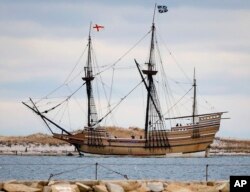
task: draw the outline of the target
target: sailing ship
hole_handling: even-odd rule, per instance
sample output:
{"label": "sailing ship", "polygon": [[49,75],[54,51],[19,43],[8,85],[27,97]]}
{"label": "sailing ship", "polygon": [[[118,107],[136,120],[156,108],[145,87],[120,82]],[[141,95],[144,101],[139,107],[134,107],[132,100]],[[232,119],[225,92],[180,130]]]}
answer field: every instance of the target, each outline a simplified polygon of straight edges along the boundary
{"label": "sailing ship", "polygon": [[[155,15],[155,8],[154,11],[153,20],[150,32],[151,34],[149,58],[145,69],[141,69],[140,65],[135,58],[134,61],[140,76],[143,85],[147,93],[145,122],[144,131],[144,135],[139,138],[132,137],[130,138],[121,138],[112,136],[105,128],[100,126],[101,122],[109,115],[111,114],[112,110],[109,110],[102,118],[98,118],[94,97],[93,84],[97,75],[93,73],[92,58],[92,50],[91,27],[90,25],[88,40],[87,61],[84,70],[85,74],[82,78],[84,87],[86,85],[87,105],[87,125],[81,132],[73,133],[67,130],[46,116],[47,113],[62,104],[61,103],[43,112],[39,110],[37,104],[30,98],[30,104],[23,102],[24,105],[40,116],[52,133],[54,138],[65,141],[75,146],[79,152],[104,155],[121,155],[144,156],[152,156],[165,155],[169,153],[193,153],[207,150],[214,139],[215,135],[219,129],[222,116],[224,112],[218,112],[201,114],[197,114],[196,89],[196,79],[194,74],[192,88],[193,86],[193,95],[192,114],[188,116],[172,117],[165,118],[162,112],[160,101],[158,96],[155,78],[158,72],[156,69],[155,54],[155,44],[156,28],[154,19]],[[173,125],[167,130],[166,121],[181,119],[186,119],[187,117],[192,121],[184,125],[179,124]],[[52,130],[51,125],[57,128],[62,132],[56,133]],[[71,98],[71,94],[67,99],[67,100]]]}

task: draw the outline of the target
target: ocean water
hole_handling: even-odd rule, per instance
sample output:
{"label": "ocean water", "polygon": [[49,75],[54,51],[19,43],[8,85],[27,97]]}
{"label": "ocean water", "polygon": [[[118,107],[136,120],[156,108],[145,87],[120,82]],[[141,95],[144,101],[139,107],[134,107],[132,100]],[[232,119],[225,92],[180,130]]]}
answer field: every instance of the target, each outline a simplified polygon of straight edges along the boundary
{"label": "ocean water", "polygon": [[202,181],[206,180],[206,166],[208,180],[223,179],[223,180],[228,179],[230,175],[250,175],[250,156],[226,156],[203,158],[190,158],[172,157],[168,158],[164,157],[159,158],[119,157],[80,157],[74,156],[70,157],[54,156],[6,156],[2,155],[0,158],[0,179],[1,181],[13,179],[22,180],[36,180],[40,179],[47,180],[51,175],[53,179],[86,180],[99,179],[156,179],[179,180],[195,180]]}

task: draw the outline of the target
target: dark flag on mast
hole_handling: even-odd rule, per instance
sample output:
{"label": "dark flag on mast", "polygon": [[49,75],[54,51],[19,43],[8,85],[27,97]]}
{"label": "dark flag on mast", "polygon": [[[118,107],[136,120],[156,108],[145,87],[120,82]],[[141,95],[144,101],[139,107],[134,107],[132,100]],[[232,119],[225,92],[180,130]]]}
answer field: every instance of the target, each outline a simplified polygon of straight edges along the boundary
{"label": "dark flag on mast", "polygon": [[164,13],[168,11],[167,6],[163,5],[159,5],[157,6],[158,10],[159,13]]}

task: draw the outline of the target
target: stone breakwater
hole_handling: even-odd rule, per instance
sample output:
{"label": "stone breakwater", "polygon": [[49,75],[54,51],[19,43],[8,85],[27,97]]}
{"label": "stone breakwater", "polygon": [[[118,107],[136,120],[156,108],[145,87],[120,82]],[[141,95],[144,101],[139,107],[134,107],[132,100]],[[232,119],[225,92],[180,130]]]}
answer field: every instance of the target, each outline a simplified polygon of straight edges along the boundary
{"label": "stone breakwater", "polygon": [[125,181],[127,180],[118,181],[120,180],[104,181],[42,181],[17,181],[13,180],[0,183],[0,191],[15,192],[229,192],[229,181],[219,181],[197,182],[182,182],[159,180],[133,180]]}

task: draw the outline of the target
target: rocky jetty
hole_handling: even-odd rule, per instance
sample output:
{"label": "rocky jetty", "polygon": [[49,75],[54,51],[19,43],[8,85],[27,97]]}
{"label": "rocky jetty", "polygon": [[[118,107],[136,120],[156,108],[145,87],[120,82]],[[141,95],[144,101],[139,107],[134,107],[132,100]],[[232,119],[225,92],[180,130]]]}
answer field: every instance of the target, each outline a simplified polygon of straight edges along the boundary
{"label": "rocky jetty", "polygon": [[127,180],[97,181],[35,181],[17,181],[13,180],[0,183],[0,191],[15,192],[229,192],[229,181],[220,181],[198,182],[182,182],[159,180]]}

